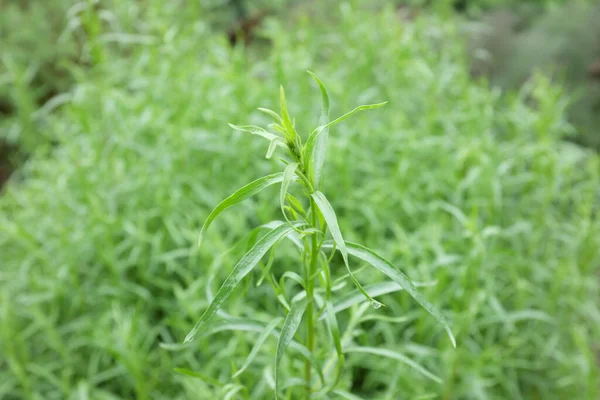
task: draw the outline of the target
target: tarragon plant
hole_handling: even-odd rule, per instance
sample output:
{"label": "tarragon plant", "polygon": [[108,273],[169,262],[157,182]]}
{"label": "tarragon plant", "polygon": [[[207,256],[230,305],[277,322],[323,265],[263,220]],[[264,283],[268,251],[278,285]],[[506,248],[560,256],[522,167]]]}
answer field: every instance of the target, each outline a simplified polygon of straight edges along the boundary
{"label": "tarragon plant", "polygon": [[[257,241],[235,266],[194,327],[185,339],[186,343],[192,341],[198,332],[203,330],[243,279],[260,263],[262,270],[261,281],[266,280],[274,288],[275,296],[285,313],[285,318],[277,317],[266,325],[244,365],[236,372],[235,377],[247,368],[266,339],[272,335],[278,337],[275,361],[275,399],[292,386],[302,385],[305,398],[322,398],[330,392],[351,396],[336,387],[344,367],[344,353],[363,352],[389,357],[409,365],[432,379],[440,381],[436,376],[400,353],[372,347],[345,347],[345,339],[338,326],[336,314],[357,301],[336,301],[334,297],[336,289],[332,283],[330,263],[335,252],[340,251],[349,278],[360,295],[376,310],[383,305],[371,297],[403,289],[443,325],[454,345],[454,338],[444,316],[418,292],[409,278],[387,260],[366,247],[344,240],[334,209],[322,191],[323,169],[329,128],[362,110],[374,109],[383,106],[386,102],[360,106],[334,120],[329,121],[329,97],[324,85],[313,73],[309,71],[321,89],[322,107],[319,125],[304,142],[287,110],[284,89],[280,88],[280,114],[265,108],[258,108],[274,120],[269,127],[274,133],[253,125],[238,126],[229,124],[234,129],[260,136],[269,141],[266,157],[270,158],[279,147],[286,152],[286,157],[281,160],[285,166],[283,172],[267,175],[244,186],[217,205],[207,218],[200,232],[198,241],[199,245],[207,229],[220,213],[272,185],[280,185],[279,201],[284,221],[274,221],[262,226],[268,232]],[[276,245],[281,239],[289,239],[299,248],[301,256],[296,268],[285,272],[282,278],[292,279],[302,289],[289,300],[270,270]],[[282,386],[280,380],[280,363],[288,347],[293,347],[304,360],[304,378]],[[384,274],[393,281],[363,288],[350,268],[350,256],[355,257]],[[321,365],[316,355],[318,346],[331,346],[316,342],[317,323],[326,323],[334,344],[330,358]],[[300,185],[304,197],[302,201],[288,192],[291,185]],[[294,340],[304,319],[304,337]],[[266,265],[261,264],[261,259],[273,248]]]}

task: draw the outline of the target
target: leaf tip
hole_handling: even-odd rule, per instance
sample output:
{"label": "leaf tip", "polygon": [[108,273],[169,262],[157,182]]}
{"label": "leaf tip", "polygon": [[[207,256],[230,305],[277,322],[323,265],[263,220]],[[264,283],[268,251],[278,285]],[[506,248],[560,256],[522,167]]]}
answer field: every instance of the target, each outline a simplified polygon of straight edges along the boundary
{"label": "leaf tip", "polygon": [[195,334],[192,332],[190,332],[185,338],[183,342],[183,344],[187,344],[194,340]]}
{"label": "leaf tip", "polygon": [[456,340],[449,326],[445,326],[445,329],[454,348],[456,349]]}

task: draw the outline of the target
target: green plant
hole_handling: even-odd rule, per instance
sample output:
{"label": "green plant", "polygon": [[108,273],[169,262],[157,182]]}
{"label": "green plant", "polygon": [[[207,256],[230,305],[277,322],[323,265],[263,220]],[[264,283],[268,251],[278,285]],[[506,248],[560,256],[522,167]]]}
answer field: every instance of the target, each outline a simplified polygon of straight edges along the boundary
{"label": "green plant", "polygon": [[[484,83],[470,80],[457,25],[426,12],[400,24],[393,7],[375,8],[384,1],[348,0],[331,16],[329,2],[310,2],[266,21],[262,31],[272,46],[257,54],[253,46],[231,49],[224,35],[204,17],[181,11],[184,0],[100,3],[115,16],[100,41],[110,40],[105,63],[82,70],[64,105],[36,110],[35,132],[55,143],[50,151],[35,148],[1,189],[0,207],[0,398],[7,400],[107,400],[272,399],[277,329],[264,338],[265,328],[282,311],[268,283],[253,288],[261,273],[258,267],[228,299],[227,304],[191,344],[179,345],[247,247],[262,230],[243,236],[262,222],[281,218],[276,184],[217,217],[197,251],[197,233],[217,201],[253,179],[277,171],[279,160],[256,157],[268,143],[238,131],[227,132],[227,122],[243,121],[265,127],[268,121],[255,105],[278,109],[273,94],[283,82],[300,133],[313,129],[304,125],[320,108],[320,93],[305,80],[307,67],[326,74],[332,114],[383,99],[391,103],[372,114],[360,112],[330,135],[322,190],[333,205],[345,238],[378,250],[414,279],[421,292],[450,318],[459,346],[454,350],[439,324],[393,282],[381,283],[384,276],[352,262],[354,273],[369,294],[386,305],[375,311],[342,275],[345,270],[339,251],[331,261],[335,311],[345,352],[345,370],[330,400],[341,400],[340,390],[366,400],[429,399],[503,400],[508,399],[581,400],[598,399],[600,332],[600,226],[598,196],[600,192],[600,159],[595,152],[561,140],[571,130],[564,120],[564,100],[558,87],[536,77],[520,92],[504,96]],[[292,341],[280,365],[282,386],[304,379],[298,339]],[[299,262],[293,243],[282,239],[269,270],[279,279]],[[333,372],[336,359],[325,323],[318,322],[316,359]],[[406,356],[443,380],[439,385],[421,372],[398,361]],[[292,298],[301,287],[286,276],[283,287]],[[172,372],[175,366],[202,373],[197,379]],[[254,346],[264,337],[263,344],[247,365]],[[5,122],[23,129],[16,115]],[[396,359],[377,355],[391,349]],[[301,184],[289,185],[294,196]],[[306,335],[302,322],[297,337]],[[305,393],[297,387],[293,399]],[[37,26],[30,18],[24,26]]]}
{"label": "green plant", "polygon": [[[270,250],[268,265],[262,266],[262,275],[259,284],[265,280],[270,284],[277,300],[286,314],[285,321],[277,317],[266,327],[243,367],[236,376],[250,363],[267,336],[283,321],[278,337],[275,365],[275,399],[283,389],[280,383],[280,364],[286,350],[293,341],[303,318],[305,322],[304,341],[295,345],[304,359],[304,381],[293,382],[285,387],[304,386],[306,398],[311,398],[316,391],[319,397],[335,389],[344,367],[344,350],[333,301],[335,289],[333,284],[330,263],[336,250],[340,251],[347,273],[344,278],[349,278],[359,293],[377,310],[383,305],[372,297],[386,282],[371,288],[371,293],[360,285],[349,265],[349,256],[353,256],[378,270],[407,292],[439,322],[445,327],[454,347],[456,341],[444,316],[420,294],[407,276],[377,253],[361,245],[344,240],[332,205],[320,190],[323,179],[323,167],[329,128],[343,121],[357,112],[381,107],[388,102],[360,106],[332,121],[329,120],[329,96],[321,81],[309,71],[320,87],[322,99],[322,108],[318,127],[311,132],[304,145],[288,112],[283,87],[280,87],[281,116],[271,109],[258,108],[273,118],[274,123],[269,126],[276,134],[254,125],[238,126],[230,124],[233,129],[261,136],[270,142],[265,158],[270,158],[278,146],[287,152],[287,159],[281,159],[286,169],[282,172],[265,176],[246,185],[218,204],[209,215],[200,232],[198,244],[202,242],[204,232],[220,213],[274,184],[281,184],[279,202],[285,222],[273,221],[262,227],[270,230],[253,245],[233,269],[194,327],[185,339],[185,343],[192,341],[198,332],[202,330],[223,305],[228,297]],[[302,276],[292,268],[285,272],[279,280],[290,279],[302,288],[291,297],[270,271],[277,243],[287,237],[299,248]],[[317,321],[325,319],[335,348],[336,362],[334,377],[327,382],[328,368],[321,369],[317,355]],[[427,376],[439,381],[437,377],[400,354],[375,348],[351,348],[355,352],[369,352],[403,361],[423,372]],[[302,188],[303,200],[289,193],[290,185],[297,182]],[[313,381],[313,369],[317,370],[320,381],[320,388]],[[333,240],[325,240],[328,232]],[[326,255],[325,250],[331,250],[331,255]]]}

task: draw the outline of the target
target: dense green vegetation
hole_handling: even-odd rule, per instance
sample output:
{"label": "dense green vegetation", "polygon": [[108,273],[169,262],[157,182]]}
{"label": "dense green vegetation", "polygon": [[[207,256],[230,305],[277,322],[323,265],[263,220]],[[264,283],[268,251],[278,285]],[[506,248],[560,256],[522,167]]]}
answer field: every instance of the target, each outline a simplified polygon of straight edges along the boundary
{"label": "dense green vegetation", "polygon": [[486,13],[477,23],[472,23],[471,44],[472,69],[475,74],[486,76],[492,83],[506,90],[517,90],[536,71],[542,71],[556,82],[565,87],[569,105],[566,111],[569,121],[578,128],[579,135],[573,140],[600,150],[600,134],[597,129],[600,123],[600,27],[596,22],[600,17],[600,4],[596,1],[579,0],[549,7],[544,13],[535,8],[515,11],[507,7]]}
{"label": "dense green vegetation", "polygon": [[[43,64],[18,55],[18,45],[2,54],[2,93],[15,109],[1,121],[3,139],[21,147],[20,166],[0,194],[0,399],[272,399],[276,338],[269,338],[244,374],[231,378],[244,363],[265,324],[283,311],[255,271],[227,301],[210,328],[187,347],[179,346],[252,240],[246,232],[269,220],[282,219],[277,188],[271,188],[219,217],[197,249],[198,232],[213,206],[240,186],[281,167],[278,157],[263,159],[268,144],[229,127],[228,123],[266,126],[270,119],[255,110],[262,105],[277,110],[279,84],[285,86],[289,110],[304,138],[318,122],[321,95],[304,71],[313,70],[327,83],[334,117],[358,105],[388,100],[386,107],[331,129],[323,190],[334,207],[345,238],[378,250],[421,286],[420,291],[448,317],[458,345],[454,350],[442,327],[403,291],[377,297],[387,306],[376,310],[360,302],[338,314],[339,327],[349,346],[379,347],[403,354],[443,380],[438,384],[408,365],[372,354],[348,353],[339,387],[363,399],[597,399],[600,394],[597,355],[600,348],[600,223],[598,215],[600,160],[595,152],[562,139],[577,131],[565,121],[565,93],[540,73],[518,90],[504,94],[470,77],[466,53],[454,22],[422,12],[412,21],[400,20],[388,2],[348,1],[333,7],[319,3],[292,4],[282,17],[266,19],[257,45],[230,47],[213,11],[181,1],[147,1],[83,3],[69,14],[76,23],[64,41],[81,45],[64,57],[51,52],[69,72],[49,103],[29,84]],[[282,241],[271,270],[278,280],[285,271],[302,272],[293,246]],[[386,279],[354,261],[350,266],[364,286]],[[300,366],[284,357],[281,381],[293,383]],[[334,280],[346,274],[341,256],[331,260]],[[355,291],[349,282],[336,293],[339,299]],[[179,367],[201,374],[196,379],[173,371]],[[331,340],[323,328],[318,340]]]}

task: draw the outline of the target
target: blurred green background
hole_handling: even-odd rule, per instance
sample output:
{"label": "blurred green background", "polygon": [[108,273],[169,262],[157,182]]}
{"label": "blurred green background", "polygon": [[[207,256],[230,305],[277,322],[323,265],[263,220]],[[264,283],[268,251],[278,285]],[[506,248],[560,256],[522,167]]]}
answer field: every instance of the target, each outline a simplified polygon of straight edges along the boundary
{"label": "blurred green background", "polygon": [[[398,350],[444,378],[440,385],[401,365],[369,355],[351,355],[340,386],[363,399],[599,399],[600,391],[600,97],[600,5],[591,1],[512,1],[490,0],[436,1],[305,1],[0,0],[0,399],[272,399],[271,376],[275,342],[268,341],[251,368],[231,385],[232,371],[243,363],[258,334],[227,332],[200,339],[183,352],[160,348],[159,343],[180,343],[244,249],[241,245],[229,251],[253,226],[281,217],[275,189],[224,215],[209,234],[201,252],[194,245],[199,228],[213,205],[243,184],[281,167],[277,160],[264,160],[264,143],[231,130],[226,123],[264,125],[267,120],[254,110],[260,106],[277,109],[278,85],[283,84],[300,133],[306,135],[318,123],[319,92],[305,71],[313,70],[329,88],[334,117],[360,104],[389,100],[385,107],[331,130],[324,190],[336,209],[346,237],[379,250],[417,281],[437,281],[422,293],[448,315],[459,345],[453,349],[436,323],[405,294],[382,296],[387,307],[369,312],[404,320],[374,319],[362,325],[354,342]],[[254,287],[255,276],[247,282],[247,290],[230,298],[224,315],[264,321],[281,312],[265,286]],[[274,264],[275,275],[298,268],[290,248]],[[195,379],[173,373],[175,367],[190,368],[215,380]],[[361,282],[376,283],[383,278],[361,272]],[[340,320],[342,331],[353,312]]]}

